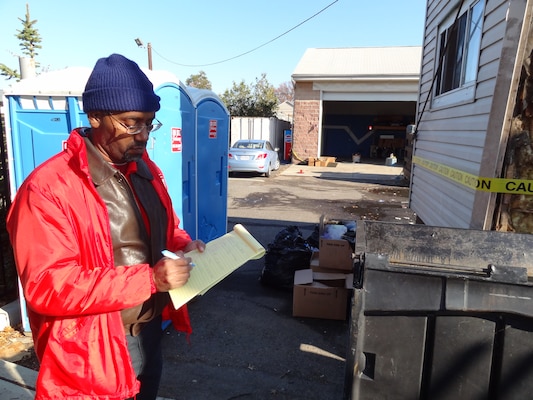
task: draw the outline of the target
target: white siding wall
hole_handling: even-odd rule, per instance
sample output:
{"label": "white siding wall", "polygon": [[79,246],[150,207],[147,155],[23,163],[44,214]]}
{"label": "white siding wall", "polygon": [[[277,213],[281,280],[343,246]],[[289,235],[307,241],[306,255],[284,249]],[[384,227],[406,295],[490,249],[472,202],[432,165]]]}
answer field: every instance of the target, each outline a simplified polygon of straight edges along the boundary
{"label": "white siding wall", "polygon": [[[419,121],[417,138],[414,143],[414,155],[475,175],[479,175],[494,92],[503,40],[505,33],[508,1],[500,0],[486,0],[477,83],[475,89],[474,101],[443,107],[439,109],[432,108],[430,96],[422,116],[420,116],[429,93],[436,67],[439,23],[451,13],[455,14],[460,0],[428,0],[420,84],[420,95],[417,114]],[[412,170],[410,206],[415,211],[425,224],[431,225],[464,228],[471,228],[475,191],[467,187],[453,182],[415,164]]]}
{"label": "white siding wall", "polygon": [[282,152],[284,143],[284,130],[290,129],[290,123],[274,117],[268,118],[264,117],[231,117],[230,141],[230,145],[233,145],[238,139],[256,139],[269,140],[273,146],[279,148]]}

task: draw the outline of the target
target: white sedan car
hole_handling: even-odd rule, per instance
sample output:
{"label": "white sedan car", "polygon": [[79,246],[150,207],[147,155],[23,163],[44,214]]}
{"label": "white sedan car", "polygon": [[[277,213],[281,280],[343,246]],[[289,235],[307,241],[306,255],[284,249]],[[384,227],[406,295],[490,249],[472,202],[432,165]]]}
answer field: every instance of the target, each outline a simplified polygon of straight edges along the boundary
{"label": "white sedan car", "polygon": [[267,177],[270,177],[271,171],[280,169],[280,162],[278,152],[279,148],[273,148],[270,142],[266,140],[239,140],[229,149],[228,158],[228,170],[230,174],[234,172],[255,172],[263,174]]}

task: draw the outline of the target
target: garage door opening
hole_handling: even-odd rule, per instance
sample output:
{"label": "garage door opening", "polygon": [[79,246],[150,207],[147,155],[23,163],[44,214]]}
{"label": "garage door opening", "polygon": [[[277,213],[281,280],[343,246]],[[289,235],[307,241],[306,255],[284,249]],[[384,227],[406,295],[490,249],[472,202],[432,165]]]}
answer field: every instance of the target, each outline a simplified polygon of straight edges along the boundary
{"label": "garage door opening", "polygon": [[416,108],[416,102],[367,102],[345,101],[323,101],[323,115],[320,145],[322,155],[335,157],[339,161],[352,161],[354,153],[360,155],[361,159],[365,159],[378,162],[387,158],[392,153],[401,161],[405,160],[407,142],[406,137],[406,126],[414,123]]}

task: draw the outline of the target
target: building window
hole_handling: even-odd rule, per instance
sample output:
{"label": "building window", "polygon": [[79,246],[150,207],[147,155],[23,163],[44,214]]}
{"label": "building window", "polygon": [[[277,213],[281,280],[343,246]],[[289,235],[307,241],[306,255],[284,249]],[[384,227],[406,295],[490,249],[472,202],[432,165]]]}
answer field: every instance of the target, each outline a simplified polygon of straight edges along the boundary
{"label": "building window", "polygon": [[[473,85],[477,77],[478,64],[480,51],[484,5],[484,0],[472,0],[467,2],[457,19],[455,19],[456,11],[439,27],[439,55],[437,59],[441,64],[439,72],[436,78],[436,98],[453,91],[464,88],[471,88],[472,96],[463,94],[458,97],[463,100],[468,97],[473,97]],[[439,104],[438,100],[436,105],[446,105],[449,101],[443,101]]]}

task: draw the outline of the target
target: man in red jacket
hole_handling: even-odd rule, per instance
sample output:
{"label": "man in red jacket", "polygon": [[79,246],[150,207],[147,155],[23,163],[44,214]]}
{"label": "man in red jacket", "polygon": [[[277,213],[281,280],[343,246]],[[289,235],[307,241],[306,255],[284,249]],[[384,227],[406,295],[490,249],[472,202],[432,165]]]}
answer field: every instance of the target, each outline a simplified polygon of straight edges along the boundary
{"label": "man in red jacket", "polygon": [[[161,105],[151,82],[135,63],[117,53],[97,61],[83,92],[83,108],[90,122],[90,128],[77,128],[70,134],[65,150],[43,163],[32,172],[18,190],[7,219],[7,225],[23,290],[40,369],[37,381],[36,399],[93,399],[122,400],[134,397],[139,400],[156,399],[162,368],[161,339],[162,312],[170,307],[168,291],[182,286],[189,280],[190,260],[183,253],[196,249],[203,251],[206,245],[200,240],[193,241],[179,225],[160,170],[147,156],[146,146],[150,133],[162,126],[155,116]],[[162,249],[168,249],[180,256],[175,260],[161,256]],[[189,324],[186,309],[181,309],[182,323]]]}

